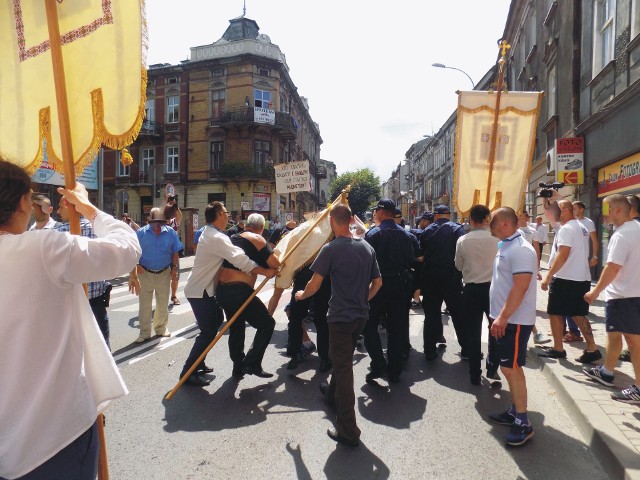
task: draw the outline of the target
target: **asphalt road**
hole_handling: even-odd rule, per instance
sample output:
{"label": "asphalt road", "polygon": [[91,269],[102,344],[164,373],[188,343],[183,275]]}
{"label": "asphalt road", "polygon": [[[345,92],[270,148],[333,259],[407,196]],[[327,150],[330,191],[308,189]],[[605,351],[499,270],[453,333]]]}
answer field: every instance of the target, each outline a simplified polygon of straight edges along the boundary
{"label": "asphalt road", "polygon": [[[208,355],[207,363],[214,368],[208,388],[183,386],[169,402],[163,397],[174,386],[197,331],[188,303],[181,294],[187,275],[183,274],[180,286],[181,305],[173,308],[169,324],[173,337],[152,340],[140,346],[132,344],[137,335],[137,298],[126,292],[126,285],[115,285],[110,308],[112,350],[129,389],[129,395],[112,403],[107,411],[106,428],[111,479],[228,479],[251,478],[280,479],[366,479],[370,478],[423,479],[608,479],[532,358],[526,368],[530,414],[536,436],[523,448],[507,448],[503,442],[509,428],[488,423],[487,414],[505,409],[510,403],[506,382],[502,387],[485,383],[479,387],[469,384],[466,362],[461,361],[452,326],[444,326],[449,346],[437,361],[426,363],[422,354],[422,310],[414,310],[411,319],[411,341],[418,351],[413,351],[408,366],[399,383],[388,386],[382,379],[378,387],[365,384],[369,361],[366,352],[357,350],[354,360],[357,421],[362,431],[361,445],[356,449],[336,444],[325,435],[334,415],[319,394],[318,384],[330,375],[318,373],[319,358],[313,353],[295,372],[286,370],[287,357],[283,356],[286,340],[286,318],[282,310],[290,294],[286,292],[275,315],[277,326],[263,364],[265,369],[276,374],[271,380],[250,376],[236,383],[231,377],[231,366],[225,336]],[[271,284],[259,296],[266,302],[271,294]],[[247,347],[253,338],[254,330],[247,328]]]}

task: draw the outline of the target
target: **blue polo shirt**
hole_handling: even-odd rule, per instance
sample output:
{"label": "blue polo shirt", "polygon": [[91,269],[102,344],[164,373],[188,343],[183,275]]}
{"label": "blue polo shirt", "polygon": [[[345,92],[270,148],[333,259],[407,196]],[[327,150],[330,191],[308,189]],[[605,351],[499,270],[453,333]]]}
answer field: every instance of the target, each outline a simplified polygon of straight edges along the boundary
{"label": "blue polo shirt", "polygon": [[173,254],[179,252],[183,247],[176,232],[170,227],[166,225],[162,225],[160,234],[156,235],[153,231],[151,225],[147,225],[136,231],[142,250],[142,254],[138,263],[145,268],[152,270],[162,270],[169,266],[172,262],[172,258]]}

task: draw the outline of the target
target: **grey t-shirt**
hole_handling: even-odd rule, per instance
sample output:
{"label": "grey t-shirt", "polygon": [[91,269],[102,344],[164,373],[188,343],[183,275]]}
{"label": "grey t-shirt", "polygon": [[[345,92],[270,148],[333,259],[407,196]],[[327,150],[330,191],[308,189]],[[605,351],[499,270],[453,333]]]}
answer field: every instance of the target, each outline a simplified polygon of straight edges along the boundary
{"label": "grey t-shirt", "polygon": [[330,276],[331,282],[331,296],[327,318],[327,322],[349,322],[368,317],[369,313],[368,294],[371,280],[380,277],[380,273],[374,250],[367,242],[359,238],[337,237],[322,248],[316,259],[310,267],[313,272],[325,277]]}

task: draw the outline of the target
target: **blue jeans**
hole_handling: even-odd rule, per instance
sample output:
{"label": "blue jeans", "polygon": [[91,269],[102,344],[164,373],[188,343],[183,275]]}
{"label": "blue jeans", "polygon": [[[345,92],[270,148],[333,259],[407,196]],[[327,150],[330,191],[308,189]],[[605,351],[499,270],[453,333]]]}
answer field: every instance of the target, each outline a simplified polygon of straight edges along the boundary
{"label": "blue jeans", "polygon": [[564,330],[566,331],[568,325],[569,332],[574,333],[574,334],[579,336],[580,335],[580,331],[578,326],[575,322],[572,317],[568,316],[565,316],[565,325]]}

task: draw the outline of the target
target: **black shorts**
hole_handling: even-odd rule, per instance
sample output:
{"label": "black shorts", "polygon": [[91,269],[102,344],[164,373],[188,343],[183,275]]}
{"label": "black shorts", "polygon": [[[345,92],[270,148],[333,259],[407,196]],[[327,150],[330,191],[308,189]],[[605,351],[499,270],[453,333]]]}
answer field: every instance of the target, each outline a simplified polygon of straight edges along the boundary
{"label": "black shorts", "polygon": [[640,298],[636,297],[631,298],[615,299],[606,301],[605,308],[606,332],[617,332],[627,334],[640,335]]}
{"label": "black shorts", "polygon": [[551,315],[570,316],[586,316],[589,312],[589,304],[584,300],[584,296],[590,289],[591,285],[591,281],[575,281],[557,278],[553,278],[549,286],[547,313]]}
{"label": "black shorts", "polygon": [[496,341],[497,351],[499,356],[500,366],[507,368],[523,367],[526,363],[526,359],[527,345],[534,325],[507,324],[505,331],[505,335]]}

